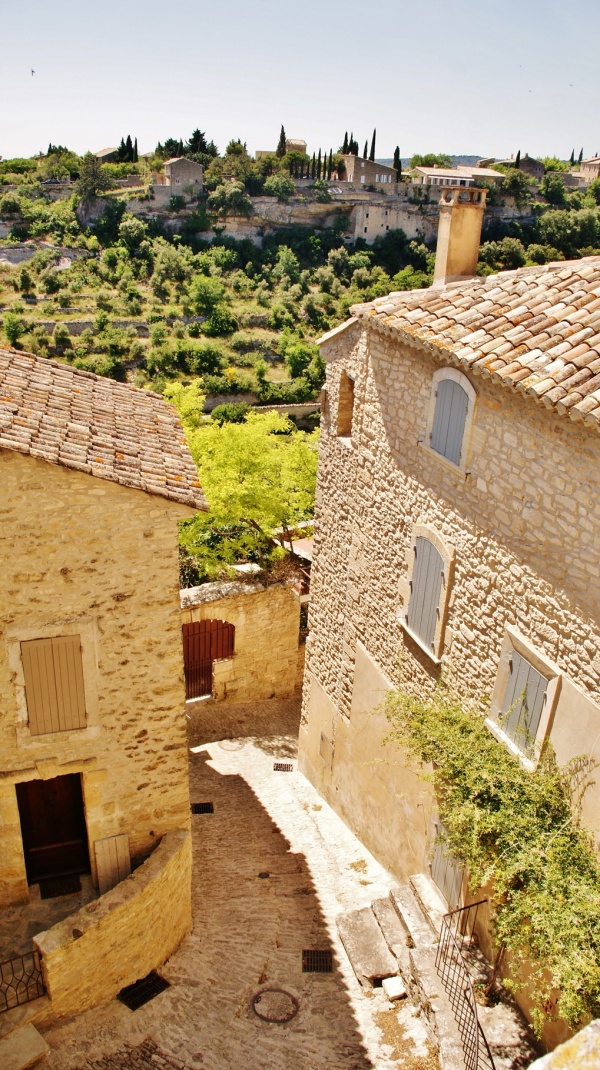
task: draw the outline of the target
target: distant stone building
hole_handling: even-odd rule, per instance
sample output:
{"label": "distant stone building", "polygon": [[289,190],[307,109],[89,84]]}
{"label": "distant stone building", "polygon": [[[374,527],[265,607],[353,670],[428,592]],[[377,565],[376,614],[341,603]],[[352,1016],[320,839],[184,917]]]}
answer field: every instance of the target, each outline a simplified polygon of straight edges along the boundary
{"label": "distant stone building", "polygon": [[184,189],[193,188],[194,192],[201,192],[204,187],[203,175],[204,171],[202,165],[186,157],[175,157],[164,162],[164,184],[171,188],[172,194],[181,193]]}
{"label": "distant stone building", "polygon": [[307,146],[306,140],[298,139],[287,139],[285,146],[287,154],[293,152],[306,154]]}
{"label": "distant stone building", "polygon": [[93,154],[101,163],[115,162],[118,161],[118,148],[114,147],[108,147],[98,151]]}
{"label": "distant stone building", "polygon": [[430,167],[422,165],[418,165],[411,169],[407,173],[413,185],[438,186],[450,186],[469,187],[474,185],[478,179],[484,179],[497,185],[501,184],[504,179],[503,174],[490,168],[461,166],[454,168],[442,168],[435,166]]}
{"label": "distant stone building", "polygon": [[[540,161],[530,157],[527,153],[519,160],[518,168],[539,183],[543,178],[545,173],[545,165]],[[511,167],[517,167],[517,162],[515,156],[509,159],[501,160],[496,162],[504,166]]]}
{"label": "distant stone building", "polygon": [[[30,886],[46,879],[91,872],[93,884],[117,899],[99,929],[94,928],[105,908],[86,918],[86,939],[73,944],[72,925],[60,939],[48,933],[44,946],[53,1014],[71,1013],[85,1005],[82,977],[70,973],[73,956],[89,954],[102,963],[103,979],[95,973],[89,996],[91,1003],[112,995],[168,956],[189,926],[191,863],[181,628],[179,601],[177,520],[207,507],[176,411],[157,395],[51,361],[0,348],[0,461],[1,479],[0,712],[1,765],[0,796],[0,903],[28,903]],[[147,914],[141,935],[135,887],[146,888]],[[118,882],[140,865],[136,879],[122,899]],[[153,909],[164,919],[153,934],[154,948],[145,927],[152,926]],[[142,863],[152,854],[155,877],[147,877]],[[121,918],[119,939],[110,929]]]}
{"label": "distant stone building", "polygon": [[580,167],[580,173],[586,183],[588,183],[600,177],[600,156],[595,156],[581,162]]}
{"label": "distant stone building", "polygon": [[338,179],[358,186],[363,185],[371,185],[380,188],[385,192],[391,193],[396,191],[397,183],[397,172],[394,168],[352,154],[342,155],[343,164],[338,174]]}

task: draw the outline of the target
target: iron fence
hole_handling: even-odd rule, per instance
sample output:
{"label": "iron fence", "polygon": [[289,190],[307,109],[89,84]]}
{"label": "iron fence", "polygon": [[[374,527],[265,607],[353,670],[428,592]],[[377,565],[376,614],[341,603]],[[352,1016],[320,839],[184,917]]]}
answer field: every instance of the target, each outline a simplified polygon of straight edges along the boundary
{"label": "iron fence", "polygon": [[495,1070],[494,1061],[479,1021],[474,991],[464,958],[464,952],[472,947],[478,909],[487,900],[482,900],[446,914],[442,921],[439,943],[436,958],[436,967],[447,994],[456,1020],[462,1043],[466,1070]]}
{"label": "iron fence", "polygon": [[45,993],[41,969],[39,952],[35,950],[0,963],[0,1014],[13,1008],[36,999]]}

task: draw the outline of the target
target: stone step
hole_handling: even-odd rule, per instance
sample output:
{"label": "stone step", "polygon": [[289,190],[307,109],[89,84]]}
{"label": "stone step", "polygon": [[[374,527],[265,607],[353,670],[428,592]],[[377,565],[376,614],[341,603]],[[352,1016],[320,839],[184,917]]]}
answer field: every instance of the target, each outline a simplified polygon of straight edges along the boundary
{"label": "stone step", "polygon": [[33,1021],[50,1006],[50,1000],[48,996],[44,995],[23,1005],[15,1007],[10,1010],[0,1014],[0,1040],[29,1021]]}
{"label": "stone step", "polygon": [[0,1067],[4,1070],[23,1070],[34,1065],[41,1059],[45,1057],[49,1050],[49,1046],[32,1023],[28,1022],[15,1029],[0,1040]]}
{"label": "stone step", "polygon": [[361,909],[348,912],[339,916],[337,920],[338,932],[351,964],[360,983],[366,987],[387,977],[397,975],[398,965],[387,944],[371,907],[366,907]]}
{"label": "stone step", "polygon": [[413,874],[409,879],[409,883],[424,916],[436,937],[439,938],[443,916],[449,912],[446,904],[431,878],[424,873]]}
{"label": "stone step", "polygon": [[423,912],[412,889],[409,885],[404,885],[392,890],[390,894],[390,899],[407,934],[409,946],[420,948],[429,948],[436,942],[437,938]]}
{"label": "stone step", "polygon": [[409,985],[411,968],[406,931],[400,920],[389,895],[389,896],[372,901],[372,909],[387,944],[392,954],[397,961],[403,980]]}

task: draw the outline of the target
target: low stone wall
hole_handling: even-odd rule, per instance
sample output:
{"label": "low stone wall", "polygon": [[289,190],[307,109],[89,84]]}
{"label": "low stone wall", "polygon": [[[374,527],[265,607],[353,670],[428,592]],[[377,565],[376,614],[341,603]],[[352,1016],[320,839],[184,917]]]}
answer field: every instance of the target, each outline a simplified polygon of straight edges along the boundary
{"label": "low stone wall", "polygon": [[110,1000],[125,986],[134,982],[162,964],[174,951],[191,928],[191,879],[192,865],[191,834],[184,830],[175,830],[165,835],[160,844],[142,866],[114,888],[49,930],[37,935],[32,942],[42,955],[42,970],[50,1004],[35,1023],[43,1025]]}
{"label": "low stone wall", "polygon": [[218,619],[227,621],[235,626],[234,656],[213,662],[213,697],[220,701],[230,700],[236,702],[290,696],[296,690],[298,674],[300,605],[289,586],[278,584],[266,588],[258,584],[235,582],[213,583],[181,591],[182,623],[208,619]]}

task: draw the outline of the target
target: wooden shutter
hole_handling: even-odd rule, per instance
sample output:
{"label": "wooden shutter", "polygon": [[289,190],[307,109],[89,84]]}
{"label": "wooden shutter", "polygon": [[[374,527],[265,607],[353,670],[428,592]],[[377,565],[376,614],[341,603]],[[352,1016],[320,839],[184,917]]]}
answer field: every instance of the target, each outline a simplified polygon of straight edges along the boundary
{"label": "wooden shutter", "polygon": [[21,651],[25,682],[26,699],[31,733],[37,735],[82,728],[86,726],[85,700],[80,635],[72,635],[21,642]]}
{"label": "wooden shutter", "polygon": [[124,834],[96,840],[94,845],[96,858],[99,891],[102,895],[128,876],[131,872],[130,852],[128,835]]}
{"label": "wooden shutter", "polygon": [[431,542],[423,537],[418,537],[414,548],[415,560],[411,582],[411,590],[407,615],[407,626],[428,647],[433,648],[434,644],[444,567],[443,559]]}
{"label": "wooden shutter", "polygon": [[502,727],[507,736],[523,751],[531,752],[538,730],[547,688],[548,681],[515,650],[511,658],[510,675],[505,694],[502,710]]}
{"label": "wooden shutter", "polygon": [[431,437],[431,448],[457,465],[460,461],[468,406],[468,398],[464,389],[455,381],[448,379],[442,379],[438,384],[433,426]]}

